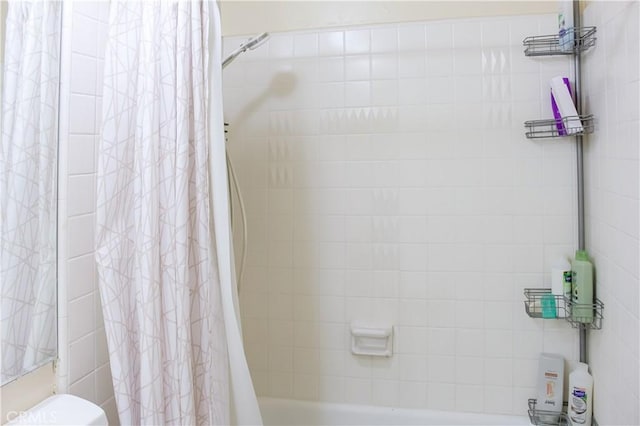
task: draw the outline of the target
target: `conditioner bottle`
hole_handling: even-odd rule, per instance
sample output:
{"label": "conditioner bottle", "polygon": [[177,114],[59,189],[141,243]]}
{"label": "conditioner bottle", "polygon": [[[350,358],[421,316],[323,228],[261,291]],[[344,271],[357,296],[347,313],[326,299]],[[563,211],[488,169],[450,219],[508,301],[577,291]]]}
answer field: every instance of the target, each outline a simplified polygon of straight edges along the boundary
{"label": "conditioner bottle", "polygon": [[568,413],[572,426],[591,426],[592,412],[593,379],[588,370],[588,365],[584,363],[579,363],[569,376],[569,390]]}
{"label": "conditioner bottle", "polygon": [[572,305],[571,314],[574,321],[588,324],[593,322],[593,265],[589,260],[587,252],[583,250],[578,250],[571,266],[572,272]]}

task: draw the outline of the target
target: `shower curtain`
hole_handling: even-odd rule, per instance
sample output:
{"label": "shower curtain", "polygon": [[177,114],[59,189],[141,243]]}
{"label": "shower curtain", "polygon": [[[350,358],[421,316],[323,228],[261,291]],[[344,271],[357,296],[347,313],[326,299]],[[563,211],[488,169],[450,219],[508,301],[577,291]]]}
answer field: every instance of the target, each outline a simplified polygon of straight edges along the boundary
{"label": "shower curtain", "polygon": [[105,65],[102,138],[98,153],[98,191],[96,256],[116,402],[121,424],[261,424],[260,416],[244,356],[233,298],[234,286],[229,234],[228,199],[225,185],[224,136],[222,124],[219,13],[216,3],[193,1],[134,2],[112,0]]}
{"label": "shower curtain", "polygon": [[56,355],[56,202],[57,126],[61,8],[58,2],[16,2],[9,3],[7,19],[2,104],[2,135],[0,151],[0,281],[2,305],[1,315],[2,383],[34,368]]}

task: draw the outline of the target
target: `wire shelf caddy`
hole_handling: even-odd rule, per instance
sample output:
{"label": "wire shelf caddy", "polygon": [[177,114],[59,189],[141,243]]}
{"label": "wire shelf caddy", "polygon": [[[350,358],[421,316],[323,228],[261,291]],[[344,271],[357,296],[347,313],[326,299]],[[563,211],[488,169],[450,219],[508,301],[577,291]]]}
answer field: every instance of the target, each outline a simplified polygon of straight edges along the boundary
{"label": "wire shelf caddy", "polygon": [[[528,413],[529,419],[532,425],[567,426],[571,425],[568,415],[565,411],[558,413],[558,412],[536,409],[537,400],[534,398],[528,400]],[[563,410],[566,410],[566,403],[564,403]]]}
{"label": "wire shelf caddy", "polygon": [[601,329],[602,325],[604,305],[605,304],[595,297],[593,304],[577,304],[562,295],[553,295],[550,288],[525,288],[524,293],[525,298],[524,302],[527,315],[532,318],[556,319],[563,319],[570,323],[573,328],[579,328],[581,325],[591,329]]}
{"label": "wire shelf caddy", "polygon": [[571,28],[569,34],[562,40],[570,40],[561,44],[560,35],[556,34],[526,37],[523,41],[525,56],[540,56],[563,55],[571,55],[583,52],[595,45],[596,39],[595,35],[596,31],[596,27],[591,26],[585,27]]}
{"label": "wire shelf caddy", "polygon": [[[552,138],[581,135],[593,133],[594,129],[594,117],[591,113],[587,115],[569,116],[559,119],[555,119],[529,120],[524,123],[526,130],[525,134],[528,139]],[[580,120],[582,127],[573,127],[576,119]]]}

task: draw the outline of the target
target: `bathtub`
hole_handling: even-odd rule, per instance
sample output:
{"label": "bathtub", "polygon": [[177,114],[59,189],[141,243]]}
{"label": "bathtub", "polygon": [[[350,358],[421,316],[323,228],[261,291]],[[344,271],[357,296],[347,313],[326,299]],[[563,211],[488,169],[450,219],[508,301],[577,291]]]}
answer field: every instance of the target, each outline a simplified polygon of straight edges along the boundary
{"label": "bathtub", "polygon": [[400,409],[361,405],[327,403],[260,397],[259,402],[263,420],[265,426],[339,425],[530,425],[528,417],[448,412],[443,411],[412,409]]}

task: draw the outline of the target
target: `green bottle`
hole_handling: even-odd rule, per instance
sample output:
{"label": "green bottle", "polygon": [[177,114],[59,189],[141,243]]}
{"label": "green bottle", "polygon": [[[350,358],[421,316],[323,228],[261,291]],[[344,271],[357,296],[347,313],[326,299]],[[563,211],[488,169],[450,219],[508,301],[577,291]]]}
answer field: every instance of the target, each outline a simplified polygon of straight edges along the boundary
{"label": "green bottle", "polygon": [[593,294],[593,266],[589,259],[586,250],[577,250],[575,258],[572,262],[572,317],[574,321],[585,323],[593,323],[593,305],[594,301]]}

